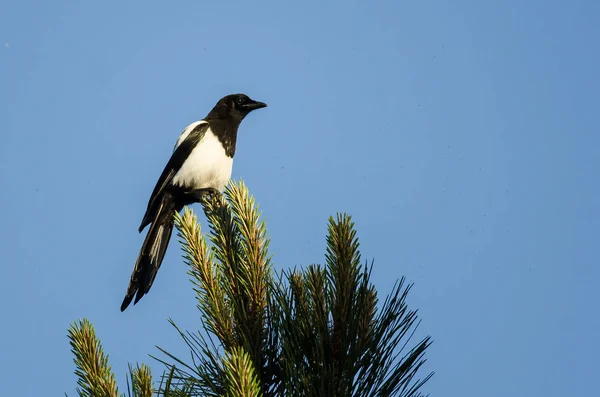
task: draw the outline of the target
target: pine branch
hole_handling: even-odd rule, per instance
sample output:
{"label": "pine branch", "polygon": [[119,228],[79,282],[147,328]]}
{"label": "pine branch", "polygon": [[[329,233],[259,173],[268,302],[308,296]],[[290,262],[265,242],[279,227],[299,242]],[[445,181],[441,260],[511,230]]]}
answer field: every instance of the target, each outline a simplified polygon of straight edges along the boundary
{"label": "pine branch", "polygon": [[426,349],[431,343],[431,339],[427,337],[421,341],[404,356],[400,356],[410,341],[416,329],[416,311],[407,310],[406,299],[412,285],[404,287],[405,281],[403,277],[395,286],[392,292],[385,300],[378,315],[373,320],[373,343],[367,350],[361,361],[362,369],[358,377],[355,389],[358,395],[373,395],[384,396],[397,395],[405,397],[415,397],[419,395],[418,390],[433,374],[428,375],[422,380],[414,379],[416,374],[424,363],[423,355]]}
{"label": "pine branch", "polygon": [[210,338],[210,333],[206,339],[200,332],[196,333],[186,332],[182,331],[172,320],[169,320],[171,324],[176,330],[189,348],[192,362],[188,363],[159,347],[158,348],[168,359],[173,360],[175,364],[170,363],[162,359],[152,356],[151,357],[164,364],[170,370],[170,374],[169,382],[172,383],[175,389],[179,389],[190,390],[194,395],[211,396],[217,397],[223,395],[225,388],[225,383],[223,375],[224,371],[221,360],[219,350],[215,345]]}
{"label": "pine branch", "polygon": [[240,234],[240,240],[242,252],[241,258],[249,274],[248,285],[249,292],[254,304],[258,310],[264,310],[266,306],[266,282],[270,277],[270,258],[268,254],[268,246],[270,241],[267,237],[265,222],[260,220],[260,212],[253,196],[251,196],[247,188],[241,180],[238,184],[229,184],[225,193],[230,203],[234,221]]}
{"label": "pine branch", "polygon": [[184,251],[184,257],[189,267],[188,273],[191,277],[198,303],[198,308],[202,315],[206,329],[217,336],[226,348],[231,348],[234,344],[232,309],[220,280],[223,276],[221,268],[214,265],[213,255],[207,246],[206,241],[200,230],[200,226],[194,213],[190,208],[186,207],[182,216],[176,214],[175,219],[178,235]]}
{"label": "pine branch", "polygon": [[174,395],[203,395],[212,396],[263,395],[268,397],[280,395],[337,397],[388,396],[417,397],[421,387],[432,375],[419,379],[417,375],[424,362],[424,352],[431,343],[429,336],[410,349],[406,349],[417,326],[416,311],[407,310],[406,299],[410,286],[405,287],[403,278],[380,306],[376,290],[370,281],[372,264],[362,266],[358,240],[352,219],[343,213],[329,219],[325,266],[312,265],[301,271],[284,272],[277,280],[272,275],[266,229],[254,200],[242,182],[229,184],[223,195],[216,195],[202,203],[210,226],[209,244],[200,231],[196,216],[188,208],[176,221],[203,320],[204,332],[193,333],[181,331],[173,324],[190,349],[191,363],[182,360],[160,349],[175,365],[162,361],[170,371],[169,377]]}
{"label": "pine branch", "polygon": [[86,318],[74,323],[69,327],[68,334],[76,368],[75,373],[78,378],[77,383],[79,387],[77,389],[79,396],[86,397],[117,397],[119,394],[114,375],[108,362],[108,356],[105,355],[99,340],[96,336],[93,326]]}
{"label": "pine branch", "polygon": [[[210,230],[209,238],[212,244],[212,248],[215,258],[215,264],[220,267],[222,273],[232,279],[234,274],[238,271],[241,251],[239,236],[239,231],[236,225],[228,203],[225,196],[218,194],[213,196],[208,196],[202,204],[209,224]],[[231,292],[238,292],[235,289]]]}
{"label": "pine branch", "polygon": [[154,393],[150,368],[143,363],[140,367],[139,365],[134,368],[129,364],[129,369],[131,380],[131,387],[133,392],[133,396],[138,397],[152,397]]}
{"label": "pine branch", "polygon": [[172,397],[190,397],[198,395],[197,393],[194,393],[194,387],[193,383],[186,381],[181,381],[177,378],[175,366],[171,366],[168,372],[167,371],[163,372],[157,393],[157,396]]}
{"label": "pine branch", "polygon": [[[260,379],[272,379],[276,358],[276,351],[266,348],[272,334],[266,326],[268,300],[266,291],[272,280],[268,250],[269,241],[255,201],[243,183],[231,183],[222,194],[207,198],[202,204],[209,223],[211,247],[208,246],[192,210],[186,208],[182,216],[176,216],[176,224],[198,301],[198,306],[204,320],[203,326],[208,335],[215,335],[226,353],[231,353],[234,348],[241,347],[248,353]],[[216,349],[210,349],[203,336],[179,332],[193,351],[194,363],[184,365],[188,370],[176,371],[181,379],[189,375],[199,381],[200,389],[218,392],[222,389],[222,380],[211,367],[219,354]],[[165,352],[171,359],[177,359]],[[180,367],[184,362],[178,360]]]}
{"label": "pine branch", "polygon": [[[175,220],[203,323],[203,330],[196,332],[183,331],[171,322],[189,349],[191,362],[187,362],[159,348],[167,358],[157,360],[166,366],[156,395],[186,397],[192,396],[231,397],[243,396],[358,397],[384,396],[419,397],[421,387],[432,375],[419,377],[431,339],[426,337],[413,346],[409,346],[418,324],[417,311],[408,309],[406,299],[411,288],[403,277],[381,304],[370,280],[373,263],[361,265],[358,237],[351,218],[343,213],[329,219],[325,265],[311,265],[304,269],[282,272],[278,279],[273,276],[266,229],[255,201],[244,184],[240,182],[230,184],[222,195],[216,195],[202,203],[210,228],[208,239],[202,235],[196,215],[188,208]],[[114,377],[91,324],[85,319],[70,326],[69,336],[75,362],[79,396],[119,396]],[[130,367],[130,397],[149,397],[154,393],[150,371],[146,365]]]}
{"label": "pine branch", "polygon": [[[235,275],[242,287],[241,301],[238,307],[243,314],[237,325],[242,338],[242,345],[250,357],[261,378],[270,378],[267,368],[275,353],[265,349],[268,333],[265,323],[267,316],[266,310],[268,302],[267,295],[267,286],[271,283],[272,279],[268,249],[269,242],[264,221],[260,221],[260,213],[255,199],[249,192],[243,181],[228,184],[224,194],[229,204],[238,233],[241,252],[239,258],[239,273]],[[231,296],[231,301],[236,301],[235,297]]]}
{"label": "pine branch", "polygon": [[359,293],[360,259],[359,245],[351,218],[344,214],[338,214],[336,218],[330,217],[328,229],[326,258],[328,279],[330,285],[333,329],[332,334],[332,358],[334,362],[333,370],[330,375],[335,383],[336,395],[343,396],[350,395],[354,378],[358,369],[356,362],[360,357],[356,345],[356,336],[358,332],[357,316],[365,307],[357,305],[357,294]]}
{"label": "pine branch", "polygon": [[232,352],[228,353],[224,361],[227,387],[225,397],[257,397],[262,396],[260,389],[260,384],[250,357],[242,348],[234,348]]}
{"label": "pine branch", "polygon": [[361,266],[358,240],[350,218],[346,215],[338,215],[336,219],[330,218],[326,267],[311,265],[302,272],[294,271],[286,273],[289,288],[275,288],[273,294],[274,303],[269,306],[277,308],[274,312],[274,327],[279,330],[281,348],[280,367],[282,372],[278,389],[281,395],[314,396],[419,396],[418,390],[431,375],[422,380],[415,378],[424,361],[423,356],[425,350],[431,343],[429,338],[424,339],[417,346],[401,357],[415,330],[416,312],[408,310],[405,301],[410,286],[404,289],[404,279],[400,282],[378,311],[378,300],[376,290],[370,282],[372,266]]}

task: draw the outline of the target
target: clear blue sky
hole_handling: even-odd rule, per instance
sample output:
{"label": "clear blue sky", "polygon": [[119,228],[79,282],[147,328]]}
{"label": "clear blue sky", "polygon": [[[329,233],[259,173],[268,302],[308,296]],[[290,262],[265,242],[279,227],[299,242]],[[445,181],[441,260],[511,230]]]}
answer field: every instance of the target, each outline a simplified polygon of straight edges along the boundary
{"label": "clear blue sky", "polygon": [[4,1],[0,11],[0,176],[1,185],[0,371],[4,395],[74,394],[75,380],[66,332],[70,322],[86,316],[95,324],[122,388],[127,362],[149,362],[158,376],[161,366],[146,356],[158,345],[179,353],[186,350],[167,321],[170,316],[184,328],[196,329],[200,323],[178,244],[174,238],[150,295],[124,313],[118,311],[143,235],[136,233],[149,196],[182,128],[203,116],[224,94],[244,92],[270,106],[249,116],[241,126],[233,176],[244,179],[261,205],[272,239],[271,249],[277,269],[323,261],[327,216],[347,210],[356,220],[364,259],[375,259],[374,281],[382,294],[390,291],[394,280],[404,275],[416,283],[408,302],[423,318],[419,333],[434,335],[426,369],[437,373],[424,390],[434,396],[539,396],[594,395],[600,350],[599,289],[600,168],[599,77],[600,3],[591,1],[392,1],[286,2],[124,2]]}

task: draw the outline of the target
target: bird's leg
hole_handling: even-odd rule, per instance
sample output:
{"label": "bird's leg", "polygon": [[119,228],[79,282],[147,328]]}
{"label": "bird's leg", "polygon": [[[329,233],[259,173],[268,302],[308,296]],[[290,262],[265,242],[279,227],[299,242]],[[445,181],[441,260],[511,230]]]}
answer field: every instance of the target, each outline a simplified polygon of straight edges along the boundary
{"label": "bird's leg", "polygon": [[201,189],[198,189],[187,191],[183,194],[187,197],[195,202],[202,202],[202,200],[208,196],[213,196],[219,193],[218,189],[212,188],[205,188]]}

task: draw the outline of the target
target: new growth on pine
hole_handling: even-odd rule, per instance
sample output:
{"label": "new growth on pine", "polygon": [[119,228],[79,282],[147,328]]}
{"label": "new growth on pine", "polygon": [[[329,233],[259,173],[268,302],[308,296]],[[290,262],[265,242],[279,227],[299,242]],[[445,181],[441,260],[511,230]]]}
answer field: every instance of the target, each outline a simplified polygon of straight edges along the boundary
{"label": "new growth on pine", "polygon": [[[329,219],[326,239],[327,245],[324,264],[277,272],[273,269],[266,226],[261,219],[257,204],[242,181],[230,183],[223,194],[207,198],[202,204],[210,229],[208,233],[203,234],[194,211],[186,207],[181,215],[175,214],[175,221],[201,317],[198,331],[184,331],[170,321],[190,350],[189,360],[178,357],[159,347],[161,357],[152,357],[166,367],[155,388],[150,371],[146,365],[131,367],[127,387],[129,396],[337,396],[421,396],[421,387],[433,374],[419,375],[431,340],[428,336],[408,347],[418,323],[416,310],[409,309],[405,301],[411,286],[402,277],[382,303],[370,279],[372,265],[362,261],[356,231],[350,216],[339,214]],[[114,376],[90,322],[82,319],[71,326],[69,332],[79,386],[77,391],[80,396],[119,396]]]}

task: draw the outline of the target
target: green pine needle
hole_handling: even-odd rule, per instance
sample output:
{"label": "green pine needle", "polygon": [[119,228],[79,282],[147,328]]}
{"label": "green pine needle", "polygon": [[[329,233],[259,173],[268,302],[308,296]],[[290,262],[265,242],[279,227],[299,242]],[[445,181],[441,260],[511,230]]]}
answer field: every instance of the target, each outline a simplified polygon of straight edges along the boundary
{"label": "green pine needle", "polygon": [[257,397],[262,396],[260,389],[258,378],[250,357],[241,347],[234,349],[226,355],[224,363],[226,378],[226,397]]}
{"label": "green pine needle", "polygon": [[108,362],[108,356],[103,353],[101,344],[95,333],[93,326],[87,319],[82,319],[74,323],[69,327],[68,334],[76,368],[75,373],[78,378],[77,383],[79,387],[77,389],[79,396],[86,397],[117,397],[119,394],[114,375]]}
{"label": "green pine needle", "polygon": [[134,396],[139,397],[153,397],[154,391],[152,384],[152,378],[150,369],[147,365],[143,364],[141,366],[137,365],[134,369],[130,364],[129,368],[133,393]]}
{"label": "green pine needle", "polygon": [[[343,213],[329,219],[324,264],[283,272],[276,277],[272,269],[267,231],[256,202],[242,181],[229,183],[224,193],[207,198],[202,204],[210,229],[206,236],[202,234],[196,215],[187,206],[182,215],[176,214],[175,221],[202,320],[201,331],[194,332],[183,331],[170,320],[191,353],[187,361],[159,348],[166,358],[157,360],[167,367],[156,392],[153,388],[150,370],[146,365],[130,367],[131,390],[134,397],[164,396],[265,397],[288,396],[359,397],[382,396],[419,397],[422,386],[433,374],[420,377],[426,350],[431,344],[430,336],[414,343],[412,338],[419,323],[416,310],[408,309],[407,297],[412,285],[401,278],[387,297],[381,301],[371,281],[372,264],[362,262],[357,232],[350,216]],[[69,333],[76,369],[79,396],[119,396],[114,377],[91,324],[84,319],[70,326]]]}

